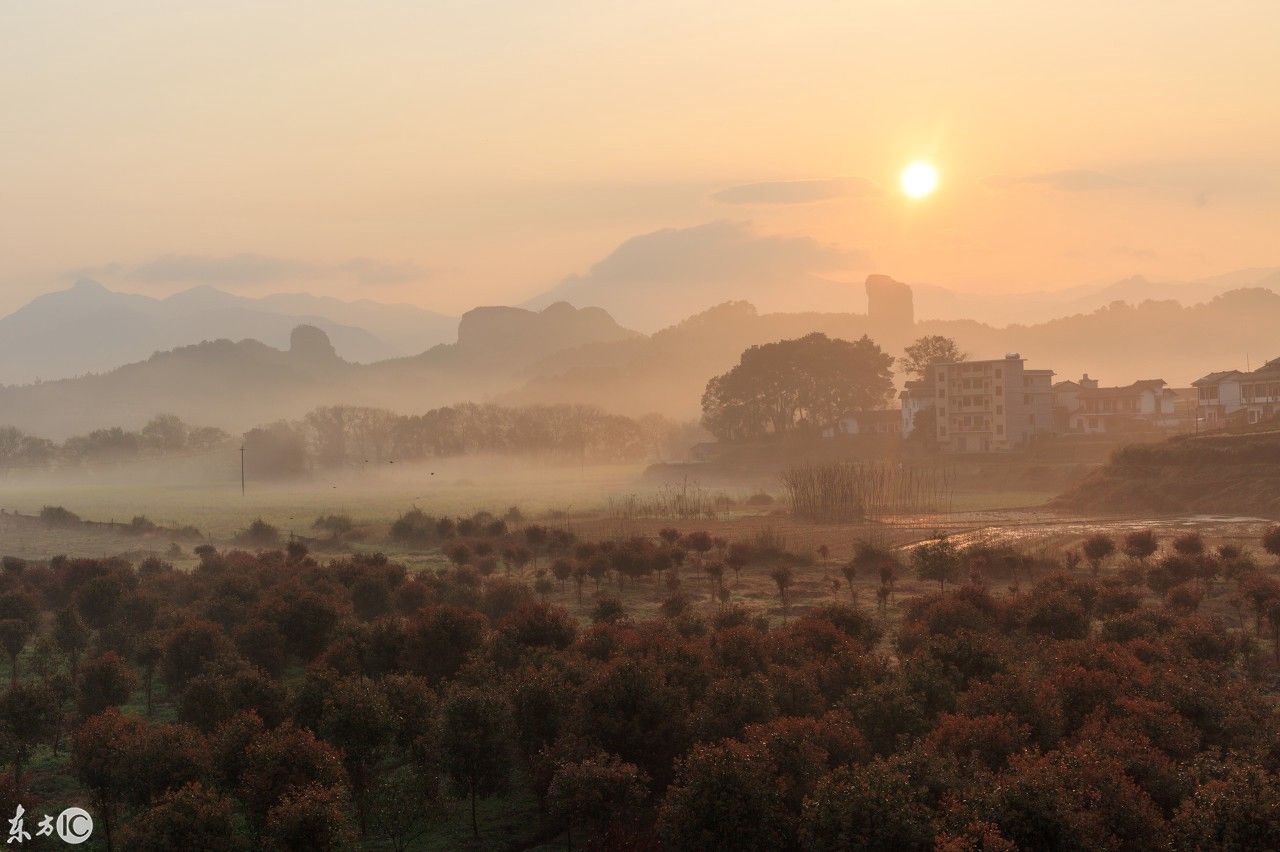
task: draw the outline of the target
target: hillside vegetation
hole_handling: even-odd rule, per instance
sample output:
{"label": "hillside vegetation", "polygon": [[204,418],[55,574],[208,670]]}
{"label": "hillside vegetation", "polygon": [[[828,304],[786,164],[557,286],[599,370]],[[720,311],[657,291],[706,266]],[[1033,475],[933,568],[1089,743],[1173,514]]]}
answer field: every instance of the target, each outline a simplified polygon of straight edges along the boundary
{"label": "hillside vegetation", "polygon": [[1178,437],[1159,444],[1131,445],[1117,450],[1108,464],[1089,475],[1054,501],[1056,508],[1093,512],[1175,512],[1247,514],[1268,517],[1280,517],[1280,433],[1238,436]]}

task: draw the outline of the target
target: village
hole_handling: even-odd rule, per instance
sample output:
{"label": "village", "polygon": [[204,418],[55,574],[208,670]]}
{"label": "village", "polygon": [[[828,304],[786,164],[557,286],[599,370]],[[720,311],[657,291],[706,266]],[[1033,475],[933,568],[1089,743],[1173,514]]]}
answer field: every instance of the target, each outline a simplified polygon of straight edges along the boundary
{"label": "village", "polygon": [[947,453],[989,453],[1020,449],[1045,436],[1163,436],[1188,433],[1256,431],[1280,426],[1280,356],[1251,371],[1227,370],[1208,373],[1185,388],[1170,387],[1162,378],[1138,379],[1127,385],[1103,386],[1090,375],[1054,382],[1055,370],[1029,367],[1021,353],[1010,353],[1001,358],[932,364],[922,378],[907,381],[899,395],[900,407],[848,414],[823,433],[826,438],[856,435],[934,436],[938,449]]}

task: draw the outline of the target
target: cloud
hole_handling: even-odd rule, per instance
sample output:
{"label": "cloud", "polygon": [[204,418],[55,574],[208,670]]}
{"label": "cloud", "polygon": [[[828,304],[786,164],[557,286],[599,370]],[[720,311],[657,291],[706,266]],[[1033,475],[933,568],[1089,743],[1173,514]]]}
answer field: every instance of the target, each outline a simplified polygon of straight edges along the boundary
{"label": "cloud", "polygon": [[807,236],[768,235],[757,233],[748,222],[717,221],[685,228],[670,228],[643,234],[624,241],[584,273],[567,277],[558,285],[527,303],[536,308],[562,299],[578,306],[598,306],[610,311],[620,323],[644,329],[657,328],[684,318],[692,313],[726,301],[747,300],[764,309],[828,306],[845,298],[841,288],[822,275],[868,268],[866,254],[819,242]]}
{"label": "cloud", "polygon": [[843,197],[856,197],[877,194],[880,190],[872,183],[860,178],[834,178],[759,182],[728,187],[711,195],[714,200],[731,204],[801,204]]}
{"label": "cloud", "polygon": [[365,257],[359,257],[336,263],[320,263],[249,253],[239,253],[230,255],[210,256],[171,254],[133,265],[115,262],[73,272],[75,277],[114,278],[155,285],[164,284],[189,286],[202,285],[240,287],[320,280],[339,280],[371,285],[398,284],[430,278],[431,270],[412,262],[387,262]]}
{"label": "cloud", "polygon": [[1121,188],[1133,186],[1133,182],[1103,172],[1081,169],[1072,169],[1017,176],[994,176],[986,180],[988,186],[1003,188],[1020,185],[1045,185],[1057,190],[1071,192],[1088,192]]}

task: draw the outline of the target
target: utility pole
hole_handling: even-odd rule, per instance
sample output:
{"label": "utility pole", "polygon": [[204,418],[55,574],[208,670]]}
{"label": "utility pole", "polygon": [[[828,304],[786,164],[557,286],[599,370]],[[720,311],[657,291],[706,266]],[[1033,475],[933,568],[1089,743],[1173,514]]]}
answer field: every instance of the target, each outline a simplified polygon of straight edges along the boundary
{"label": "utility pole", "polygon": [[243,444],[239,450],[240,454],[240,474],[242,497],[245,495],[245,447]]}

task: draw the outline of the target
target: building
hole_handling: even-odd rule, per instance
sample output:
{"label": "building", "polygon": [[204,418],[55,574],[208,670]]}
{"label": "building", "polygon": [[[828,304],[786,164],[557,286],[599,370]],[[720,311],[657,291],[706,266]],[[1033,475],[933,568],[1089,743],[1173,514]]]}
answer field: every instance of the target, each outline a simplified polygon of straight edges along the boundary
{"label": "building", "polygon": [[1080,380],[1059,382],[1053,386],[1055,417],[1060,431],[1089,434],[1177,429],[1182,423],[1178,410],[1178,394],[1161,379],[1138,380],[1127,386],[1102,387],[1085,373]]}
{"label": "building", "polygon": [[913,433],[916,427],[918,416],[927,409],[932,409],[935,404],[935,383],[921,379],[919,380],[909,380],[905,383],[903,391],[899,395],[901,405],[900,412],[901,423],[900,432],[904,437]]}
{"label": "building", "polygon": [[1211,373],[1192,383],[1197,391],[1199,428],[1212,429],[1238,425],[1254,425],[1280,419],[1280,358],[1275,358],[1256,370],[1245,372],[1230,370]]}
{"label": "building", "polygon": [[999,452],[1025,446],[1034,436],[1054,432],[1053,370],[1026,370],[1025,361],[1017,352],[1000,359],[936,364],[931,366],[921,383],[909,383],[903,392],[904,432],[908,409],[912,409],[911,422],[914,428],[915,419],[924,408],[932,406],[936,412],[934,427],[938,443],[944,452],[961,453]]}

